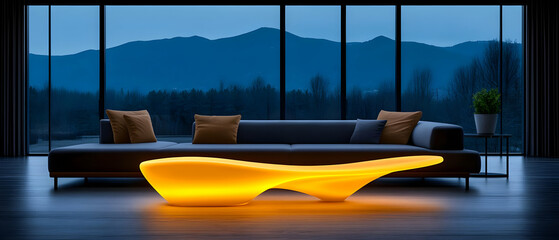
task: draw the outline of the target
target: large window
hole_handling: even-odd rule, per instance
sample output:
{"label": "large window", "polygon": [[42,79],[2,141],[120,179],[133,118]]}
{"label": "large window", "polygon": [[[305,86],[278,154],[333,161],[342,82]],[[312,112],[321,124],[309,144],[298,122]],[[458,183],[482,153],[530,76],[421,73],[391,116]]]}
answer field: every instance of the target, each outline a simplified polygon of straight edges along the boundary
{"label": "large window", "polygon": [[339,6],[286,6],[286,35],[285,39],[286,49],[286,119],[340,119],[341,64],[340,35],[341,23],[340,19],[341,11]]}
{"label": "large window", "polygon": [[[423,111],[423,120],[454,123],[463,127],[465,132],[476,132],[472,104],[472,95],[477,91],[483,88],[499,88],[499,82],[498,68],[499,62],[499,6],[402,6],[402,111]],[[468,143],[472,148],[476,143],[475,139],[465,139]],[[479,140],[476,149],[483,150],[483,143]]]}
{"label": "large window", "polygon": [[[98,142],[99,68],[99,23],[99,6],[52,6],[50,10],[50,46],[51,56],[49,57],[49,6],[29,6],[29,13],[29,135],[30,153],[48,152],[49,146],[53,148],[87,142]],[[49,58],[51,64],[50,73],[50,92],[49,89]]]}
{"label": "large window", "polygon": [[160,139],[171,138],[178,141],[186,141],[191,132],[194,114],[226,115],[231,114],[242,114],[242,119],[279,119],[279,69],[280,47],[279,16],[280,10],[278,6],[106,6],[106,96],[105,105],[108,109],[131,110],[147,109],[151,114],[155,132]]}
{"label": "large window", "polygon": [[[375,119],[381,109],[396,111],[423,111],[423,120],[453,123],[463,126],[465,132],[476,132],[471,101],[473,93],[483,88],[499,88],[502,94],[502,111],[497,132],[512,133],[511,145],[513,153],[523,150],[523,104],[522,6],[338,6],[287,6],[283,12],[279,6],[106,6],[29,6],[28,36],[29,104],[29,153],[45,153],[55,147],[98,141],[98,120],[104,109],[129,110],[147,109],[150,113],[158,139],[179,142],[190,142],[193,114],[226,115],[241,114],[243,119],[354,119],[358,118]],[[483,150],[482,142],[467,138],[466,148]],[[491,141],[489,151],[499,151],[499,141]],[[104,75],[100,75],[100,63],[104,64]],[[101,36],[105,36],[104,42],[99,42]],[[498,60],[502,52],[502,64]],[[399,48],[401,55],[395,56]]]}
{"label": "large window", "polygon": [[87,142],[98,142],[99,128],[98,112],[99,90],[99,6],[51,6],[51,103],[50,107],[51,115],[51,148]]}
{"label": "large window", "polygon": [[28,10],[29,17],[28,22],[29,39],[28,40],[29,51],[28,56],[28,77],[29,85],[28,92],[29,100],[28,104],[29,110],[29,121],[28,125],[29,137],[29,153],[43,153],[49,151],[49,69],[48,61],[49,45],[49,11],[48,6],[30,6]]}
{"label": "large window", "polygon": [[522,6],[503,6],[503,65],[502,88],[502,98],[503,102],[502,121],[503,124],[502,129],[503,133],[508,133],[512,134],[511,143],[511,151],[516,152],[523,152],[524,100],[523,62],[522,45]]}
{"label": "large window", "polygon": [[396,110],[395,95],[395,6],[347,6],[346,11],[346,70],[346,86],[347,106],[346,119],[362,118],[375,120],[380,110]]}

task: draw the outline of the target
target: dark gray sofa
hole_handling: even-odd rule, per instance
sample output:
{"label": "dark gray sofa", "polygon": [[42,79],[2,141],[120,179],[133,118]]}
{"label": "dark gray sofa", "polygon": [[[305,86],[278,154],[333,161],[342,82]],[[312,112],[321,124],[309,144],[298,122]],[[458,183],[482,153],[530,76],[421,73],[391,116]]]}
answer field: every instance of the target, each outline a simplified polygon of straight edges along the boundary
{"label": "dark gray sofa", "polygon": [[114,144],[109,119],[101,119],[100,124],[100,143],[89,143],[53,149],[49,154],[49,176],[54,177],[56,189],[58,177],[142,177],[138,165],[143,161],[159,158],[185,156],[206,156],[276,164],[303,165],[337,164],[402,156],[421,155],[436,155],[444,157],[444,162],[433,166],[390,174],[388,177],[464,177],[468,188],[469,173],[479,173],[481,164],[479,152],[463,149],[463,129],[459,126],[434,122],[420,121],[415,128],[407,145],[391,144],[348,144],[355,126],[356,120],[242,120],[239,125],[237,140],[238,144],[200,144],[167,142],[161,141],[150,143],[126,144]]}

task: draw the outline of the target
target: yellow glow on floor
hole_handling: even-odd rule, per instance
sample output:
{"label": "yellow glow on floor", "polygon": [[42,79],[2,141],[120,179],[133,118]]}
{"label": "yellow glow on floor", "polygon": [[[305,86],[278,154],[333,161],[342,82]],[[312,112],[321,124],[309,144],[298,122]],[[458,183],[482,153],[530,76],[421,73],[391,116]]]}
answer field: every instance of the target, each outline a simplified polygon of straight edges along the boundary
{"label": "yellow glow on floor", "polygon": [[[226,232],[236,233],[246,231],[263,238],[275,238],[273,233],[284,232],[305,232],[310,230],[320,232],[335,232],[341,228],[346,228],[353,225],[357,228],[368,225],[373,229],[396,230],[404,226],[424,231],[431,231],[437,229],[442,223],[437,223],[426,221],[416,221],[425,217],[440,214],[446,211],[447,205],[443,199],[432,197],[415,197],[392,195],[376,196],[371,189],[363,189],[343,202],[325,202],[304,194],[280,190],[271,190],[259,196],[245,205],[232,207],[179,207],[160,202],[152,201],[143,208],[144,225],[148,231],[155,233],[187,233],[194,237],[199,232],[209,233],[213,232],[222,234]],[[395,225],[391,218],[399,218],[398,224]]]}

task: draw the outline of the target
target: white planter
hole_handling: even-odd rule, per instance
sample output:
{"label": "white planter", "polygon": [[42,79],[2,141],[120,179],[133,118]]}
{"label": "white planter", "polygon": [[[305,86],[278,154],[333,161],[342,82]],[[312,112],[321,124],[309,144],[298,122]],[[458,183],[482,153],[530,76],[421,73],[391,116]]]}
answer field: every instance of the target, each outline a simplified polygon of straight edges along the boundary
{"label": "white planter", "polygon": [[496,126],[497,124],[498,114],[474,114],[475,120],[476,129],[478,134],[494,134],[495,132]]}

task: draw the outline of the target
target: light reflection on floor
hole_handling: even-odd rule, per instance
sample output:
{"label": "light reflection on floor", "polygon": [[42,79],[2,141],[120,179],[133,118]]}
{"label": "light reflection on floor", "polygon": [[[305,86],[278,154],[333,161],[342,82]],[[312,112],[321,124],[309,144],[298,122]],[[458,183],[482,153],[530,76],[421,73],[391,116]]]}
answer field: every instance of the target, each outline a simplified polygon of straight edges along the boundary
{"label": "light reflection on floor", "polygon": [[[445,211],[446,205],[443,199],[432,197],[422,197],[404,198],[400,196],[376,195],[365,190],[349,198],[344,202],[326,202],[320,201],[313,197],[294,192],[282,190],[271,190],[261,195],[246,205],[233,207],[178,207],[169,205],[162,201],[154,201],[146,204],[143,219],[146,230],[155,235],[174,233],[175,234],[181,233],[187,236],[195,236],[203,231],[206,237],[213,232],[218,231],[220,235],[228,231],[232,233],[245,232],[249,231],[256,236],[267,238],[269,233],[275,233],[283,231],[315,231],[325,233],[332,231],[337,232],[346,231],[350,228],[360,228],[368,224],[375,224],[370,227],[384,231],[396,231],[404,225],[411,225],[416,229],[423,231],[431,231],[437,228],[435,224],[425,221],[419,221],[427,215],[435,215]],[[402,219],[396,224],[392,221],[384,221],[384,219],[396,217]]]}
{"label": "light reflection on floor", "polygon": [[342,202],[326,202],[318,200],[316,198],[304,195],[294,192],[278,190],[272,190],[267,192],[245,205],[233,207],[178,207],[169,205],[164,202],[156,203],[147,208],[149,212],[164,217],[179,217],[216,216],[216,217],[242,214],[244,215],[258,217],[264,216],[299,215],[341,215],[364,214],[393,213],[411,213],[436,212],[444,209],[444,204],[442,200],[431,198],[403,198],[396,196],[378,196],[366,194],[360,194],[353,196]]}

